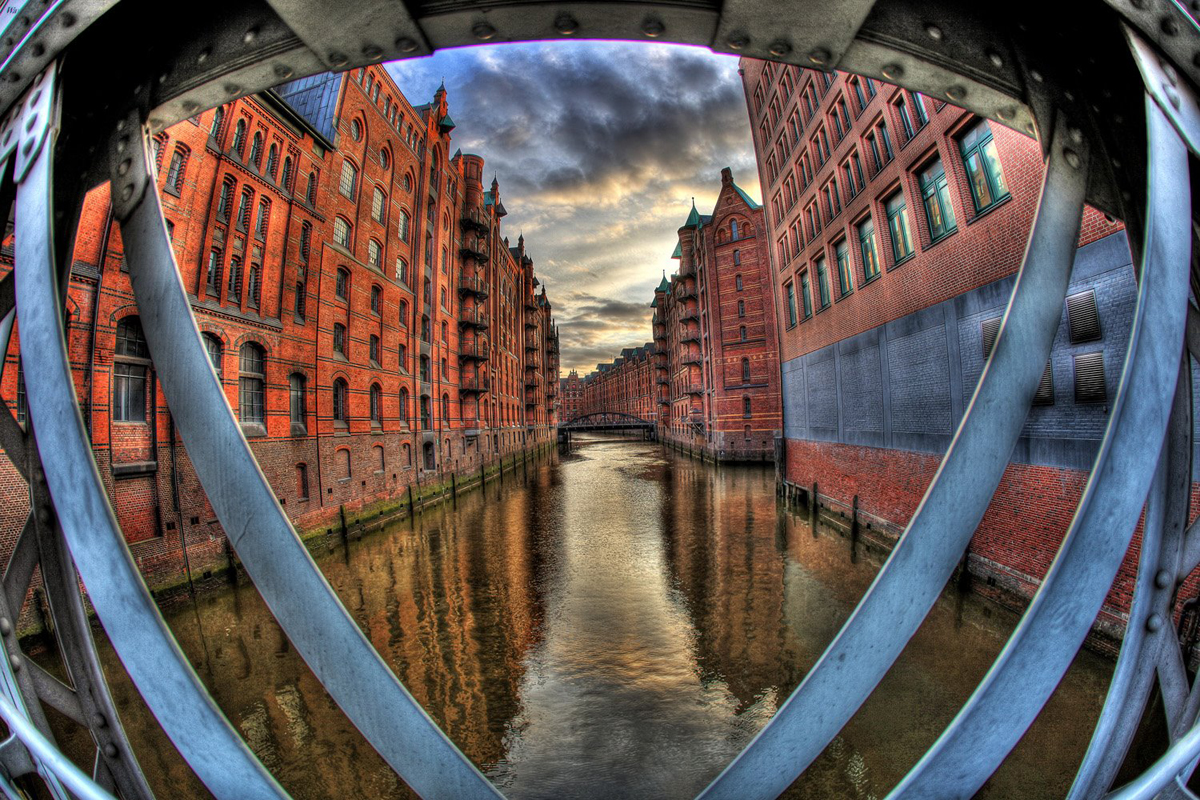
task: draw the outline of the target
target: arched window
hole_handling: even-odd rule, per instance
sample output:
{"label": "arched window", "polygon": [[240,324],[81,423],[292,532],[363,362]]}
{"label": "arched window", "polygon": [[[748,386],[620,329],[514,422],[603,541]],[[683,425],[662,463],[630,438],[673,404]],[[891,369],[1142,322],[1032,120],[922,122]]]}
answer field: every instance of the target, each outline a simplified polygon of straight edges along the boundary
{"label": "arched window", "polygon": [[379,335],[371,334],[369,340],[369,356],[370,360],[375,366],[379,366],[381,361],[380,350],[380,340]]}
{"label": "arched window", "polygon": [[276,145],[272,144],[268,152],[266,167],[266,174],[270,179],[274,180],[278,163],[278,149]]}
{"label": "arched window", "polygon": [[740,266],[741,262],[740,255],[740,250],[735,249],[733,252],[733,264],[736,266]]}
{"label": "arched window", "polygon": [[220,249],[215,248],[210,251],[208,262],[206,281],[206,293],[209,298],[219,300],[220,291],[223,253]]}
{"label": "arched window", "polygon": [[236,191],[236,181],[231,177],[227,177],[223,182],[219,198],[217,213],[218,220],[224,222],[228,222],[229,216]]}
{"label": "arched window", "polygon": [[256,132],[253,137],[250,150],[249,159],[249,163],[257,169],[261,167],[263,140],[261,132]]}
{"label": "arched window", "polygon": [[381,287],[377,285],[373,285],[371,289],[370,306],[372,313],[378,315],[381,313],[382,297],[382,291]]}
{"label": "arched window", "polygon": [[373,189],[372,206],[372,216],[377,222],[384,223],[384,212],[386,204],[386,197],[383,191],[377,186]]}
{"label": "arched window", "polygon": [[403,443],[402,450],[405,466],[410,467],[412,466],[412,457],[411,446],[407,443]]}
{"label": "arched window", "polygon": [[420,404],[421,430],[429,430],[432,426],[432,416],[430,398],[428,395],[422,395],[420,399]]}
{"label": "arched window", "polygon": [[348,221],[341,217],[337,217],[334,221],[333,231],[335,243],[343,247],[348,249],[350,245],[351,227]]}
{"label": "arched window", "polygon": [[236,225],[239,230],[245,231],[249,230],[250,224],[251,210],[253,202],[253,191],[248,187],[243,190],[240,200],[236,221]]}
{"label": "arched window", "polygon": [[738,300],[738,317],[745,317],[745,300]]}
{"label": "arched window", "polygon": [[339,474],[342,479],[348,479],[352,477],[350,452],[348,448],[338,449],[336,456]]}
{"label": "arched window", "polygon": [[240,119],[236,125],[232,145],[232,150],[239,158],[243,158],[246,132],[246,123],[245,119]]}
{"label": "arched window", "polygon": [[307,424],[307,393],[306,376],[300,373],[293,373],[289,378],[289,416],[293,434],[305,433]]}
{"label": "arched window", "polygon": [[354,141],[360,141],[362,137],[362,124],[357,118],[351,121],[350,130],[351,135]]}
{"label": "arched window", "polygon": [[224,106],[220,106],[215,111],[209,133],[210,138],[215,140],[219,139],[225,116],[225,110]]}
{"label": "arched window", "polygon": [[215,335],[205,332],[202,336],[202,340],[204,344],[206,352],[216,374],[219,380],[222,375],[222,345],[219,339]]}
{"label": "arched window", "polygon": [[307,500],[309,497],[309,490],[307,464],[301,463],[296,466],[297,486],[297,495],[299,500]]}
{"label": "arched window", "polygon": [[381,148],[379,152],[379,158],[381,166],[385,169],[389,168],[391,159],[389,150],[385,148]]}
{"label": "arched window", "polygon": [[241,300],[242,282],[242,267],[241,260],[237,257],[232,257],[230,263],[227,292],[227,301],[236,304],[240,304]]}
{"label": "arched window", "polygon": [[405,192],[411,192],[412,188],[412,177],[411,173],[406,173],[403,180],[403,184]]}
{"label": "arched window", "polygon": [[268,198],[264,197],[260,199],[255,229],[256,238],[260,240],[265,240],[268,231],[270,208],[271,203]]}
{"label": "arched window", "polygon": [[401,240],[407,243],[409,238],[409,229],[410,219],[408,213],[402,209],[398,213],[398,232]]}
{"label": "arched window", "polygon": [[247,305],[253,308],[258,308],[260,304],[261,294],[261,266],[257,264],[252,263],[249,270],[247,286]]}
{"label": "arched window", "polygon": [[745,326],[741,326],[739,329],[740,341],[747,341],[747,330]]}
{"label": "arched window", "polygon": [[401,423],[407,426],[409,422],[409,390],[405,387],[401,387],[399,394],[399,414]]}
{"label": "arched window", "polygon": [[438,184],[439,159],[439,153],[435,148],[431,156],[430,168],[430,183],[435,186]]}
{"label": "arched window", "polygon": [[144,423],[147,418],[146,410],[148,374],[150,363],[149,351],[138,316],[129,316],[118,322],[113,363],[113,392],[112,415],[114,421]]}
{"label": "arched window", "polygon": [[348,300],[348,289],[350,276],[348,271],[344,268],[339,267],[336,274],[335,285],[335,294],[339,299]]}
{"label": "arched window", "polygon": [[292,169],[292,160],[290,156],[284,158],[279,184],[284,189],[290,191],[291,187]]}
{"label": "arched window", "polygon": [[[735,275],[735,286],[737,291],[743,291],[743,285],[742,276],[740,273]],[[736,264],[736,258],[735,261]]]}
{"label": "arched window", "polygon": [[402,298],[399,302],[399,326],[407,328],[408,326],[408,301]]}
{"label": "arched window", "polygon": [[347,425],[348,417],[348,386],[345,380],[341,378],[337,378],[334,382],[333,389],[333,416],[335,423],[339,423],[343,426]]}
{"label": "arched window", "polygon": [[402,258],[398,256],[396,260],[395,273],[396,279],[406,284],[409,284],[408,266],[406,261]]}
{"label": "arched window", "polygon": [[380,473],[384,472],[385,466],[385,455],[384,448],[380,445],[375,445],[373,448],[373,459],[376,466],[376,472]]}
{"label": "arched window", "polygon": [[747,385],[750,381],[750,363],[748,358],[742,358],[741,362],[742,370],[742,382]]}
{"label": "arched window", "polygon": [[311,224],[307,222],[303,222],[301,228],[299,242],[299,255],[301,263],[308,264],[310,259],[312,230]]}
{"label": "arched window", "polygon": [[381,269],[382,263],[382,249],[379,243],[374,240],[368,240],[368,264],[378,269]]}
{"label": "arched window", "polygon": [[340,323],[334,323],[333,330],[333,348],[334,352],[344,356],[346,355],[346,345],[345,341],[346,335],[346,329],[344,325]]}
{"label": "arched window", "polygon": [[743,396],[743,416],[747,418],[751,417],[752,413],[751,408],[751,400],[749,396]]}
{"label": "arched window", "polygon": [[381,407],[382,403],[382,390],[379,384],[375,383],[370,387],[370,418],[373,424],[380,424],[382,411]]}
{"label": "arched window", "polygon": [[309,206],[314,206],[316,197],[317,183],[315,173],[311,172],[308,175],[305,199]]}
{"label": "arched window", "polygon": [[443,394],[441,400],[441,414],[443,423],[448,424],[450,420],[450,403],[448,394]]}
{"label": "arched window", "polygon": [[357,182],[357,168],[348,158],[342,162],[342,168],[339,183],[339,190],[342,195],[350,199],[354,200]]}
{"label": "arched window", "polygon": [[304,282],[298,282],[295,288],[294,313],[299,319],[303,320],[306,314],[306,291]]}
{"label": "arched window", "polygon": [[174,151],[168,170],[164,190],[172,194],[178,195],[182,191],[186,164],[189,152],[187,148],[179,144]]}
{"label": "arched window", "polygon": [[242,423],[251,423],[262,424],[265,418],[264,409],[265,353],[261,346],[253,342],[247,342],[240,347],[239,360],[239,416]]}
{"label": "arched window", "polygon": [[739,236],[738,226],[738,222],[736,219],[732,219],[730,225],[731,239],[734,241],[738,240]]}
{"label": "arched window", "polygon": [[424,455],[424,469],[428,470],[432,470],[436,469],[436,449],[433,442],[427,442],[423,445]]}

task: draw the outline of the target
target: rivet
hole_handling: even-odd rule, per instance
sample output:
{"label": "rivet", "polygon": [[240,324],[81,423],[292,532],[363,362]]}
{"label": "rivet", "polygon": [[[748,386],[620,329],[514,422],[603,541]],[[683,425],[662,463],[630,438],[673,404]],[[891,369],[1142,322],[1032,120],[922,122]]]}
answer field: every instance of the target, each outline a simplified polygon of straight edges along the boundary
{"label": "rivet", "polygon": [[19,656],[14,654],[9,656],[10,664],[11,668],[13,672],[19,672],[23,665],[22,660]]}
{"label": "rivet", "polygon": [[579,25],[576,19],[571,15],[566,13],[562,13],[557,16],[554,22],[554,27],[556,31],[563,35],[573,35],[578,29]]}
{"label": "rivet", "polygon": [[395,43],[396,47],[400,52],[409,53],[415,51],[417,48],[417,42],[413,39],[409,37],[399,37]]}
{"label": "rivet", "polygon": [[143,84],[136,84],[133,89],[133,94],[135,97],[141,95],[145,88]]}
{"label": "rivet", "polygon": [[253,43],[257,39],[259,31],[255,26],[247,30],[243,35],[243,43],[248,45]]}
{"label": "rivet", "polygon": [[370,60],[376,60],[382,57],[383,51],[381,47],[371,44],[372,45],[367,45],[362,48],[362,53],[364,57]]}
{"label": "rivet", "polygon": [[1171,584],[1171,574],[1166,570],[1159,570],[1155,576],[1155,584],[1158,589],[1165,589]]}
{"label": "rivet", "polygon": [[157,130],[161,129],[165,126],[161,118],[152,117],[148,120],[148,124],[152,130]]}
{"label": "rivet", "polygon": [[1074,93],[1069,90],[1065,90],[1063,94],[1064,97],[1067,102],[1075,102],[1075,97]]}
{"label": "rivet", "polygon": [[990,62],[996,67],[1002,67],[1004,63],[1003,57],[997,52],[993,50],[988,50],[986,54]]}
{"label": "rivet", "polygon": [[277,64],[274,69],[274,71],[277,77],[286,79],[291,77],[294,73],[293,69],[289,66],[284,64]]}
{"label": "rivet", "polygon": [[41,89],[37,89],[31,97],[29,103],[31,107],[37,104],[41,96]]}
{"label": "rivet", "polygon": [[1131,5],[1136,8],[1144,10],[1148,5],[1148,0],[1131,0]]}
{"label": "rivet", "polygon": [[996,115],[999,120],[1003,121],[1007,121],[1011,116],[1011,110],[1008,108],[1001,108],[997,110]]}
{"label": "rivet", "polygon": [[329,54],[328,59],[332,66],[336,67],[340,67],[344,66],[348,63],[349,59],[345,54],[336,51]]}
{"label": "rivet", "polygon": [[39,43],[36,43],[32,46],[31,51],[32,55],[36,58],[39,58],[44,55],[45,49],[43,45]]}
{"label": "rivet", "polygon": [[25,142],[23,149],[24,155],[28,156],[32,152],[34,144],[34,139],[30,139]]}
{"label": "rivet", "polygon": [[496,34],[496,30],[493,26],[486,22],[477,22],[472,26],[471,31],[472,35],[477,39],[483,41],[487,41],[493,38]]}
{"label": "rivet", "polygon": [[224,90],[229,96],[234,96],[240,93],[241,89],[239,85],[230,83],[224,86]]}
{"label": "rivet", "polygon": [[1156,632],[1162,628],[1163,620],[1161,616],[1157,613],[1150,616],[1146,621],[1146,629],[1152,633]]}
{"label": "rivet", "polygon": [[197,64],[201,64],[205,63],[209,56],[210,56],[211,52],[208,48],[204,48],[197,56]]}
{"label": "rivet", "polygon": [[9,82],[14,83],[21,81],[21,76],[19,72],[14,72],[9,74]]}
{"label": "rivet", "polygon": [[124,177],[127,173],[132,164],[131,159],[124,159],[118,166],[117,171],[119,176]]}
{"label": "rivet", "polygon": [[904,73],[904,69],[902,65],[894,63],[883,66],[882,75],[889,80],[897,80],[903,77]]}
{"label": "rivet", "polygon": [[104,752],[107,758],[112,759],[117,757],[118,751],[116,745],[110,742],[104,746]]}
{"label": "rivet", "polygon": [[1064,148],[1063,153],[1065,159],[1071,168],[1078,169],[1083,162],[1077,152],[1069,148]]}
{"label": "rivet", "polygon": [[1165,76],[1172,85],[1177,85],[1178,81],[1178,75],[1172,64],[1169,62],[1164,60],[1160,60],[1160,66]]}
{"label": "rivet", "polygon": [[102,713],[97,712],[92,715],[91,721],[94,728],[105,728],[107,725],[107,721],[105,717]]}
{"label": "rivet", "polygon": [[819,66],[824,65],[829,62],[832,56],[828,49],[821,47],[817,47],[810,51],[808,55],[809,62]]}
{"label": "rivet", "polygon": [[11,621],[6,617],[0,618],[0,633],[7,637],[12,631]]}
{"label": "rivet", "polygon": [[170,77],[169,73],[164,72],[158,76],[157,80],[160,85],[165,85],[168,81]]}
{"label": "rivet", "polygon": [[941,41],[944,35],[942,29],[938,26],[934,24],[927,24],[925,27],[925,31],[930,38],[936,41]]}
{"label": "rivet", "polygon": [[43,525],[49,525],[51,521],[51,516],[49,508],[45,506],[43,506],[37,509],[37,520]]}
{"label": "rivet", "polygon": [[1032,136],[1036,133],[1034,125],[1032,122],[1027,122],[1025,126],[1025,130],[1028,135]]}
{"label": "rivet", "polygon": [[966,87],[959,85],[953,85],[955,86],[948,87],[945,92],[947,98],[956,102],[960,101],[965,97],[967,92]]}
{"label": "rivet", "polygon": [[1179,30],[1178,24],[1176,20],[1169,17],[1161,19],[1160,28],[1164,35],[1173,36],[1177,34]]}
{"label": "rivet", "polygon": [[128,149],[129,141],[130,141],[128,136],[123,136],[118,139],[115,149],[119,153],[123,153]]}
{"label": "rivet", "polygon": [[656,38],[662,35],[665,31],[665,26],[658,18],[648,18],[643,21],[641,28],[643,34],[650,38]]}
{"label": "rivet", "polygon": [[194,101],[189,100],[183,102],[182,107],[185,113],[192,114],[196,113],[199,109],[199,104]]}
{"label": "rivet", "polygon": [[68,28],[74,26],[77,20],[75,15],[71,13],[64,13],[61,17],[61,22],[64,28]]}
{"label": "rivet", "polygon": [[1044,76],[1037,70],[1030,70],[1030,76],[1035,82],[1040,83],[1044,83]]}
{"label": "rivet", "polygon": [[782,40],[777,40],[769,46],[768,51],[771,55],[781,59],[791,53],[792,47],[790,43]]}
{"label": "rivet", "polygon": [[133,192],[133,185],[127,185],[123,188],[121,196],[123,202],[128,202],[132,198]]}
{"label": "rivet", "polygon": [[1111,163],[1114,169],[1121,169],[1122,165],[1121,159],[1116,158],[1111,159]]}
{"label": "rivet", "polygon": [[122,117],[118,119],[115,125],[116,130],[120,131],[125,129],[127,123],[126,119]]}
{"label": "rivet", "polygon": [[1174,87],[1171,87],[1164,84],[1164,88],[1166,96],[1171,105],[1176,111],[1180,111],[1181,102],[1179,94]]}
{"label": "rivet", "polygon": [[5,48],[9,48],[13,47],[15,43],[15,39],[11,36],[8,36],[3,39],[3,44]]}
{"label": "rivet", "polygon": [[738,51],[743,49],[749,45],[750,39],[745,33],[736,33],[731,35],[727,41],[727,45],[731,50]]}

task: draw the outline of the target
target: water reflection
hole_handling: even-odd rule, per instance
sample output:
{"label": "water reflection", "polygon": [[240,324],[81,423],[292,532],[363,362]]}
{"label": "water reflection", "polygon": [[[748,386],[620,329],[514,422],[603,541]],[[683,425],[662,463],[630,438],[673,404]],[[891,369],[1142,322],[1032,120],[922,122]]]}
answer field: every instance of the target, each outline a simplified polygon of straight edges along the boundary
{"label": "water reflection", "polygon": [[[600,440],[521,473],[362,541],[334,541],[318,561],[357,622],[415,696],[458,745],[511,797],[692,797],[748,742],[798,683],[853,608],[878,568],[878,556],[864,553],[852,564],[848,540],[776,508],[769,470],[712,467],[669,455],[653,444]],[[341,714],[295,653],[251,587],[242,585],[169,609],[169,623],[219,704],[266,765],[296,797],[404,797],[409,792]],[[1015,620],[979,600],[945,596],[877,692],[788,794],[807,797],[883,797],[957,712],[1002,645]],[[981,795],[995,797],[1060,797],[1067,788],[1106,688],[1109,664],[1084,653],[1064,680],[1049,708]],[[114,680],[135,747],[160,797],[204,794],[123,679]]]}

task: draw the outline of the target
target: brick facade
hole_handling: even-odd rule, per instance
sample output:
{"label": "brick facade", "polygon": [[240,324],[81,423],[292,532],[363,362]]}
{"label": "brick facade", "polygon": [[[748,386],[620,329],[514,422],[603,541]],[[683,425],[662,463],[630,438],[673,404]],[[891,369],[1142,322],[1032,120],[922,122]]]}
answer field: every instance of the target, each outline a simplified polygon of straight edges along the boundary
{"label": "brick facade", "polygon": [[[554,440],[559,339],[544,286],[539,285],[523,240],[512,248],[500,229],[505,212],[497,181],[484,190],[482,157],[451,152],[452,121],[443,87],[428,105],[412,107],[381,66],[317,76],[227,104],[170,128],[153,141],[159,190],[181,277],[228,399],[267,478],[298,530],[314,531],[336,525],[345,511],[394,506],[416,489],[487,468],[502,458]],[[105,185],[87,195],[73,256],[68,327],[77,390],[101,475],[135,557],[152,586],[180,582],[187,559],[194,573],[222,565],[227,545],[176,433],[149,360],[136,346],[136,307]],[[24,413],[14,342],[1,390],[21,419]],[[10,509],[24,502],[24,489],[5,463],[0,479]],[[13,513],[0,544],[10,546],[20,523]]]}

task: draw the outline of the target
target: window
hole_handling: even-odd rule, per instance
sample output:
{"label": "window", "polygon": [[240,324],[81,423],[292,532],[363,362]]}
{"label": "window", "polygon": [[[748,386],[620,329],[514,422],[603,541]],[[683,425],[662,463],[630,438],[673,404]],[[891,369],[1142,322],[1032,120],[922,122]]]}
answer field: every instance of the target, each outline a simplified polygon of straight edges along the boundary
{"label": "window", "polygon": [[343,247],[348,249],[350,245],[350,236],[351,228],[349,223],[341,217],[337,217],[334,221],[333,231],[335,243]]}
{"label": "window", "polygon": [[276,145],[272,144],[268,152],[267,160],[266,173],[267,177],[273,180],[275,176],[278,165],[278,149]]}
{"label": "window", "polygon": [[310,207],[315,205],[317,186],[317,182],[315,173],[311,172],[308,175],[305,198],[306,202]]}
{"label": "window", "polygon": [[450,409],[450,403],[448,394],[443,394],[441,400],[441,416],[443,423],[447,423],[451,420]]}
{"label": "window", "polygon": [[309,490],[307,466],[305,463],[301,463],[296,466],[297,480],[297,489],[298,499],[303,500],[309,499]]}
{"label": "window", "polygon": [[298,282],[295,288],[294,311],[295,316],[303,320],[306,313],[306,290],[304,282]]}
{"label": "window", "polygon": [[899,117],[906,141],[912,139],[915,134],[915,128],[902,92],[893,103]]}
{"label": "window", "polygon": [[830,305],[830,295],[828,281],[827,269],[824,257],[819,257],[816,262],[816,268],[819,298],[819,306],[822,310],[826,308]]}
{"label": "window", "polygon": [[910,98],[913,104],[916,116],[918,127],[922,127],[928,123],[929,119],[925,105],[925,100],[922,94],[918,93],[910,93]]}
{"label": "window", "polygon": [[1077,344],[1102,339],[1102,334],[1094,289],[1070,295],[1066,299],[1067,316],[1070,344]]}
{"label": "window", "polygon": [[239,258],[233,257],[230,262],[230,266],[227,290],[227,301],[236,304],[240,304],[241,300],[242,280],[242,266]]}
{"label": "window", "polygon": [[236,221],[236,225],[239,230],[245,231],[249,230],[251,210],[253,199],[253,193],[251,189],[245,188],[242,193],[239,204]]}
{"label": "window", "polygon": [[242,119],[236,124],[232,145],[233,152],[240,158],[242,157],[244,148],[246,131],[246,121]]}
{"label": "window", "polygon": [[744,287],[743,284],[742,276],[740,273],[735,275],[735,285],[736,291],[742,291]]}
{"label": "window", "polygon": [[265,356],[263,349],[255,343],[249,342],[242,345],[239,355],[239,416],[242,423],[251,423],[262,424],[264,420],[264,402]]}
{"label": "window", "polygon": [[219,380],[222,374],[222,345],[219,339],[214,335],[210,333],[203,333],[202,339],[207,355]]}
{"label": "window", "polygon": [[894,154],[889,134],[885,122],[881,121],[877,127],[878,137],[883,149],[884,157],[884,161],[890,161],[894,156]]}
{"label": "window", "polygon": [[873,221],[869,217],[857,226],[863,269],[863,283],[868,282],[879,276],[880,272]]}
{"label": "window", "polygon": [[743,418],[750,418],[752,415],[752,410],[751,399],[747,396],[743,396]]}
{"label": "window", "polygon": [[381,223],[384,223],[385,196],[383,192],[379,187],[375,187],[373,192],[372,203],[372,218]]}
{"label": "window", "polygon": [[408,326],[408,301],[402,298],[399,302],[399,326],[407,328]]}
{"label": "window", "polygon": [[378,366],[380,363],[380,340],[378,335],[372,334],[369,340],[369,356],[374,365]]}
{"label": "window", "polygon": [[377,269],[381,269],[382,263],[382,249],[379,243],[374,240],[368,240],[368,261],[369,265]]}
{"label": "window", "polygon": [[931,238],[935,241],[943,237],[956,229],[956,225],[944,169],[941,160],[937,159],[920,174],[920,182]]}
{"label": "window", "polygon": [[253,136],[248,162],[258,170],[261,166],[263,139],[261,133],[257,132]]}
{"label": "window", "polygon": [[1103,403],[1107,401],[1106,383],[1103,356],[1103,350],[1074,356],[1075,383],[1074,387],[1076,403]]}
{"label": "window", "polygon": [[[382,389],[377,383],[370,386],[370,418],[372,423],[377,425],[381,423]],[[383,448],[380,448],[381,453]]]}
{"label": "window", "polygon": [[306,377],[299,373],[294,373],[289,378],[289,417],[294,433],[302,433],[306,431],[307,417],[307,394]]}
{"label": "window", "polygon": [[409,392],[407,388],[401,387],[399,394],[399,413],[401,422],[407,426],[409,422]]}
{"label": "window", "polygon": [[309,263],[311,254],[311,242],[312,230],[311,225],[307,222],[302,223],[299,241],[299,256],[301,263],[305,264]]}
{"label": "window", "polygon": [[384,472],[385,466],[385,452],[383,446],[379,445],[375,445],[372,449],[374,462],[376,466],[376,473],[380,473]]}
{"label": "window", "polygon": [[960,147],[965,168],[971,189],[976,211],[981,212],[998,203],[1009,195],[990,128],[985,121],[981,121],[968,132],[960,141]]}
{"label": "window", "polygon": [[146,406],[147,383],[149,363],[149,353],[139,320],[135,315],[123,319],[118,323],[113,368],[113,395],[112,412],[114,422],[146,422],[147,417]]}
{"label": "window", "polygon": [[251,264],[248,277],[247,290],[247,305],[256,309],[259,307],[261,294],[261,267],[257,264]]}
{"label": "window", "polygon": [[221,281],[222,251],[218,249],[214,249],[210,251],[208,262],[206,281],[206,294],[213,299],[219,299]]}
{"label": "window", "polygon": [[217,216],[219,221],[228,222],[229,216],[233,201],[233,197],[236,191],[236,184],[232,178],[226,178],[222,185],[217,208]]}
{"label": "window", "polygon": [[290,156],[284,158],[284,160],[279,182],[280,186],[286,190],[290,190],[292,171],[292,160]]}
{"label": "window", "polygon": [[735,218],[735,220],[731,220],[730,226],[731,234],[731,241],[737,241],[739,237],[738,222]]}
{"label": "window", "polygon": [[738,318],[745,318],[745,300],[738,300]]}
{"label": "window", "polygon": [[[431,410],[430,397],[427,395],[422,395],[420,399],[420,407],[421,429],[428,430],[432,427],[431,421],[432,414]],[[432,447],[432,444],[427,444],[427,447]]]}
{"label": "window", "polygon": [[811,299],[809,281],[809,276],[807,270],[802,272],[800,277],[801,287],[801,298],[803,310],[803,315],[805,320],[809,319],[812,315]]}
{"label": "window", "polygon": [[333,350],[344,357],[346,354],[346,330],[345,325],[336,322],[333,327]]}
{"label": "window", "polygon": [[341,378],[337,378],[334,382],[333,389],[333,417],[336,424],[345,427],[348,420],[348,386],[345,380]]}
{"label": "window", "polygon": [[343,161],[339,184],[339,192],[344,196],[350,199],[354,199],[357,180],[357,168],[348,160]]}
{"label": "window", "polygon": [[742,374],[742,380],[743,384],[749,384],[751,379],[750,374],[750,363],[748,358],[744,358],[741,360]]}
{"label": "window", "polygon": [[848,252],[847,240],[843,239],[835,245],[835,255],[837,266],[839,290],[839,297],[844,296],[850,293],[853,289],[852,281],[850,271],[850,260]]}
{"label": "window", "polygon": [[408,213],[403,209],[398,212],[398,230],[399,236],[402,241],[407,243],[409,238],[409,225],[410,219]]}
{"label": "window", "polygon": [[361,123],[358,119],[354,119],[351,123],[350,130],[351,135],[354,141],[360,141],[362,137],[362,127]]}
{"label": "window", "polygon": [[377,285],[373,285],[371,291],[370,307],[372,312],[377,315],[381,314],[382,296],[382,289]]}
{"label": "window", "polygon": [[264,197],[260,199],[257,218],[255,228],[255,237],[260,240],[265,240],[268,228],[270,209],[270,200]]}
{"label": "window", "polygon": [[164,190],[175,195],[180,193],[183,187],[184,172],[188,154],[187,149],[179,145],[174,151],[167,174]]}
{"label": "window", "polygon": [[885,200],[884,204],[888,219],[888,228],[892,246],[893,262],[898,263],[904,260],[913,254],[913,249],[909,227],[908,215],[904,196],[902,191],[897,191]]}
{"label": "window", "polygon": [[785,284],[785,291],[787,306],[788,322],[788,326],[791,327],[797,324],[797,309],[794,283],[790,281]]}
{"label": "window", "polygon": [[217,108],[213,118],[209,134],[212,139],[216,139],[219,137],[223,123],[225,114],[225,108],[222,106]]}
{"label": "window", "polygon": [[740,326],[739,331],[739,340],[745,342],[743,341],[747,341],[747,328],[744,326]]}
{"label": "window", "polygon": [[335,286],[335,294],[337,298],[344,300],[348,299],[349,272],[343,268],[339,268],[336,273]]}

